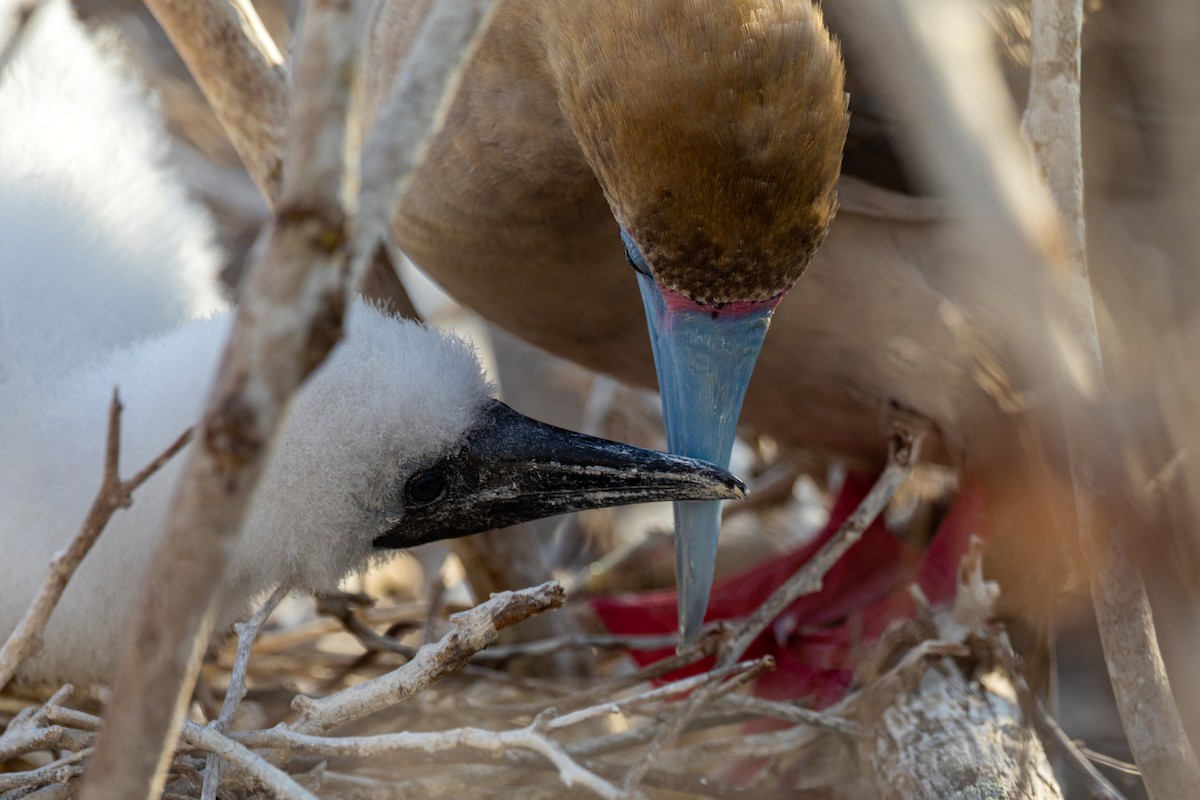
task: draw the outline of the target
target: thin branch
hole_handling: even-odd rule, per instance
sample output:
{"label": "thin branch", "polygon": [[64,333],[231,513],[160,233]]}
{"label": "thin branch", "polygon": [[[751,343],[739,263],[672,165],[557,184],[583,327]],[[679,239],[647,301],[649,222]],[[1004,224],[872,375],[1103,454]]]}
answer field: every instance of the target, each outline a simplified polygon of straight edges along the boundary
{"label": "thin branch", "polygon": [[1077,775],[1086,788],[1092,800],[1125,800],[1124,796],[1094,767],[1086,754],[1071,740],[1047,711],[1040,701],[1035,700],[1033,704],[1033,721],[1038,731],[1049,744],[1066,762]]}
{"label": "thin branch", "polygon": [[589,648],[634,651],[661,650],[675,647],[679,641],[678,634],[646,635],[582,634],[556,636],[490,648],[478,654],[473,660],[479,663],[502,663],[517,657],[544,656],[566,649],[585,649]]}
{"label": "thin branch", "polygon": [[572,726],[602,715],[631,712],[650,704],[675,697],[713,683],[721,683],[723,692],[736,688],[737,682],[725,680],[732,677],[752,678],[773,667],[774,661],[769,656],[758,659],[717,668],[701,674],[669,683],[663,686],[648,690],[633,696],[554,717],[545,724],[549,730]]}
{"label": "thin branch", "polygon": [[131,636],[124,647],[108,717],[81,792],[82,798],[143,797],[159,795],[203,649],[212,631],[214,599],[288,401],[304,379],[320,364],[341,335],[347,295],[348,223],[341,205],[347,156],[346,129],[366,1],[347,4],[329,1],[310,4],[299,50],[296,89],[282,197],[267,253],[247,276],[233,331],[208,405],[198,445],[192,451],[168,516],[165,536],[154,553]]}
{"label": "thin branch", "polygon": [[821,712],[802,707],[796,704],[771,701],[762,698],[744,695],[728,695],[720,700],[716,707],[729,709],[758,716],[783,720],[799,725],[809,726],[848,736],[858,736],[860,727],[852,721],[828,712]]}
{"label": "thin branch", "polygon": [[[752,672],[737,674],[727,681],[706,683],[696,690],[681,707],[673,713],[667,723],[649,743],[626,775],[622,789],[629,795],[636,794],[643,779],[667,749],[673,746],[701,709],[710,706],[714,701],[758,674],[759,670]],[[731,665],[718,663],[718,671]],[[773,659],[766,659],[772,668]]]}
{"label": "thin branch", "polygon": [[1136,765],[1091,749],[1081,742],[1073,742],[1085,757],[1094,763],[1131,776],[1140,777],[1141,773]]}
{"label": "thin branch", "polygon": [[[725,635],[725,630],[717,629],[705,633],[701,638],[681,652],[647,665],[631,673],[615,677],[586,690],[578,691],[555,701],[556,708],[562,713],[595,704],[627,688],[658,679],[663,676],[716,654]],[[504,715],[515,715],[537,713],[544,705],[539,703],[521,703],[517,704],[499,704],[479,707],[481,710]],[[672,637],[670,644],[676,644],[678,637]]]}
{"label": "thin branch", "polygon": [[463,667],[475,653],[493,643],[501,630],[531,616],[562,605],[565,599],[562,587],[553,581],[537,587],[494,595],[490,600],[474,608],[451,617],[455,628],[435,644],[422,646],[408,663],[382,676],[366,681],[324,698],[315,699],[297,695],[292,706],[302,715],[290,728],[301,733],[319,733],[361,718],[407,699],[441,678]]}
{"label": "thin branch", "polygon": [[[1169,685],[1143,580],[1129,555],[1124,527],[1110,528],[1097,506],[1102,493],[1089,447],[1090,432],[1063,406],[1079,537],[1091,570],[1090,585],[1105,658],[1125,732],[1149,795],[1156,800],[1173,800],[1193,796],[1200,783],[1200,763],[1190,745]],[[1077,367],[1086,371],[1099,397],[1107,393],[1086,256],[1083,207],[1083,173],[1080,116],[1080,39],[1083,15],[1082,0],[1034,0],[1032,7],[1030,96],[1023,122],[1046,181],[1055,199],[1066,236],[1066,316],[1072,338],[1079,343],[1087,361]]]}
{"label": "thin branch", "polygon": [[[225,733],[229,729],[238,705],[247,693],[246,674],[254,641],[265,622],[278,604],[289,591],[282,587],[277,589],[247,621],[235,625],[238,641],[235,658],[222,706],[217,719],[211,725],[220,733]],[[220,758],[213,752],[207,757],[201,796],[201,800],[215,800],[220,778]]]}
{"label": "thin branch", "polygon": [[279,49],[270,37],[249,0],[146,0],[146,4],[167,34],[213,109],[247,169],[273,208],[279,198],[289,98],[286,69]]}
{"label": "thin branch", "polygon": [[281,800],[316,800],[315,796],[296,783],[289,775],[243,745],[229,738],[213,727],[201,725],[186,719],[183,724],[182,739],[190,745],[205,750],[214,756],[235,765],[255,779],[275,797]]}
{"label": "thin branch", "polygon": [[924,439],[928,432],[928,423],[914,417],[893,417],[888,463],[868,493],[831,539],[747,618],[738,625],[733,636],[722,649],[719,662],[725,664],[736,661],[781,612],[797,599],[820,590],[826,574],[861,537],[882,511],[917,464]]}
{"label": "thin branch", "polygon": [[426,15],[417,37],[389,92],[385,107],[376,115],[376,122],[363,147],[358,236],[353,274],[363,274],[383,240],[395,211],[408,186],[412,171],[420,161],[430,141],[440,132],[464,72],[480,43],[498,3],[494,0],[443,0],[434,3]]}
{"label": "thin branch", "polygon": [[11,772],[0,774],[0,792],[15,789],[26,789],[52,783],[67,783],[82,774],[84,768],[81,763],[91,754],[91,748],[85,748],[34,770],[22,772]]}
{"label": "thin branch", "polygon": [[558,769],[560,778],[566,786],[582,785],[603,798],[625,798],[618,788],[578,764],[556,743],[545,735],[543,722],[539,719],[530,725],[516,730],[498,732],[474,728],[464,728],[428,733],[408,732],[373,736],[336,738],[309,735],[282,728],[236,734],[237,741],[255,747],[276,749],[326,757],[375,758],[410,750],[433,752],[463,748],[477,749],[497,753],[516,748],[532,751],[546,758]]}
{"label": "thin branch", "polygon": [[90,746],[94,738],[92,734],[57,725],[52,725],[19,731],[8,731],[0,739],[0,763],[31,753],[53,750],[69,750],[76,751]]}
{"label": "thin branch", "polygon": [[25,658],[35,655],[42,646],[41,634],[73,575],[93,546],[117,509],[132,505],[132,493],[190,441],[192,430],[188,428],[154,460],[129,480],[121,481],[119,474],[120,421],[122,407],[115,387],[109,408],[103,473],[100,487],[81,528],[69,545],[52,559],[44,581],[23,617],[0,649],[0,689],[8,684]]}

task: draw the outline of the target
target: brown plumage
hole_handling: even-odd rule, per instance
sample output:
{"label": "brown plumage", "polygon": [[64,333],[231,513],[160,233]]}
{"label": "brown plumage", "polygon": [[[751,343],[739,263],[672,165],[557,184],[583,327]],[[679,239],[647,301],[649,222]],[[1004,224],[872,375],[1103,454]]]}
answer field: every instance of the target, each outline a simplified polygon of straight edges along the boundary
{"label": "brown plumage", "polygon": [[[1007,336],[1034,323],[1027,291],[962,264],[962,249],[946,237],[955,211],[924,186],[895,136],[894,114],[850,63],[850,125],[833,223],[832,169],[838,161],[846,110],[838,49],[808,0],[506,0],[466,74],[445,130],[433,145],[392,225],[396,240],[413,260],[454,296],[492,321],[538,346],[629,382],[653,387],[654,373],[637,285],[620,243],[618,221],[634,236],[658,280],[690,298],[713,304],[770,297],[795,282],[772,321],[741,413],[744,420],[792,449],[864,466],[880,465],[887,451],[886,410],[895,403],[936,423],[925,456],[982,472],[997,505],[1007,508],[994,524],[1043,540],[1049,515],[1025,500],[1059,483],[1042,465],[1029,463],[1020,430],[1037,428],[1034,418],[1001,406],[1028,387],[1003,383],[1020,377]],[[429,2],[392,2],[384,7],[373,30],[368,108],[378,107]],[[824,2],[825,18],[852,56],[855,29],[835,0]],[[1021,26],[1008,24],[1006,66],[1021,85]],[[1027,569],[1037,540],[1012,538],[1016,569]],[[1105,124],[1138,127],[1138,117],[1110,113]],[[1089,213],[1113,204],[1098,196]],[[1057,560],[1031,558],[1053,572]]]}
{"label": "brown plumage", "polygon": [[[457,299],[532,343],[633,383],[655,384],[637,287],[621,246],[616,216],[628,225],[660,280],[689,297],[719,302],[775,296],[799,277],[828,225],[846,110],[838,50],[822,27],[820,13],[807,1],[694,0],[685,7],[711,19],[703,25],[677,14],[685,6],[672,0],[631,3],[505,0],[465,77],[445,130],[432,146],[393,222],[393,234],[408,255]],[[937,203],[882,195],[858,182],[849,189],[852,204],[867,207],[865,216],[843,209],[797,290],[789,294],[773,323],[743,412],[749,420],[790,444],[876,462],[887,449],[882,415],[891,399],[942,417],[957,404],[942,398],[970,380],[967,367],[939,359],[954,339],[937,316],[939,294],[910,276],[917,260],[942,254],[934,240]],[[628,124],[604,129],[613,138],[586,144],[570,101],[565,61],[567,30],[579,41],[570,51],[628,91],[645,90],[625,114]],[[373,28],[367,108],[377,110],[428,3],[390,3]],[[646,33],[647,19],[693,31],[679,36],[721,36],[757,58],[722,61],[676,36],[677,27]],[[720,263],[688,264],[656,254],[697,248],[697,243],[723,254]],[[760,104],[689,100],[700,94],[742,94],[751,83],[768,99]],[[649,227],[646,201],[659,199],[667,188],[677,201],[664,215],[672,224]],[[747,121],[760,125],[755,133],[728,134],[724,151],[710,115],[720,111],[728,131]],[[878,227],[879,212],[895,199],[900,209],[899,236]],[[874,351],[861,364],[863,318],[869,339],[903,336],[903,341]],[[788,135],[767,136],[768,147],[742,159],[745,143],[761,140],[769,119]],[[890,388],[910,382],[933,390],[933,403],[917,403],[919,395]],[[653,42],[652,65],[629,60],[639,42]],[[789,23],[716,26],[717,21],[748,19],[757,16]],[[749,33],[771,38],[770,54],[743,41]],[[844,297],[867,290],[871,294],[848,315]],[[901,256],[899,262],[877,264],[880,246]],[[893,299],[915,283],[918,295],[905,305]],[[808,42],[808,49],[776,54],[776,48]],[[643,166],[655,177],[638,177]]]}
{"label": "brown plumage", "polygon": [[836,184],[848,120],[840,52],[824,27],[820,13],[807,2],[692,0],[678,3],[611,4],[569,2],[549,5],[546,18],[547,58],[565,116],[618,221],[637,243],[658,281],[692,299],[710,305],[742,300],[767,300],[795,283],[828,230],[836,205]]}

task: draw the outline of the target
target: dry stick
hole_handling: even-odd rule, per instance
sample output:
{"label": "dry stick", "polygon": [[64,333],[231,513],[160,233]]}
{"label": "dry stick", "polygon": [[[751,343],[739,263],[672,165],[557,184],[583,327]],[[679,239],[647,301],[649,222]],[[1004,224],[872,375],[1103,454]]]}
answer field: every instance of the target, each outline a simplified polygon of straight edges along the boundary
{"label": "dry stick", "polygon": [[419,649],[411,661],[391,672],[320,699],[297,696],[292,705],[303,716],[289,726],[292,731],[308,734],[319,733],[361,718],[411,697],[442,677],[459,669],[467,663],[472,655],[495,641],[500,630],[533,615],[562,605],[566,597],[559,584],[552,582],[528,589],[498,594],[479,606],[450,618],[456,627],[438,642]]}
{"label": "dry stick", "polygon": [[[620,675],[588,689],[574,692],[567,696],[555,701],[556,709],[563,712],[585,707],[632,686],[648,681],[652,681],[670,673],[716,654],[725,634],[718,629],[707,633],[683,651],[650,664],[626,675]],[[544,707],[544,703],[513,703],[479,706],[480,712],[508,715],[535,713]],[[671,643],[676,643],[678,637],[674,637]]]}
{"label": "dry stick", "polygon": [[1140,777],[1140,771],[1135,764],[1110,756],[1092,749],[1082,742],[1072,740],[1072,744],[1076,746],[1080,753],[1092,763],[1120,772],[1127,775]]}
{"label": "dry stick", "polygon": [[[1121,529],[1091,532],[1094,464],[1080,457],[1090,436],[1102,447],[1112,431],[1085,429],[1082,421],[1095,415],[1104,395],[1095,328],[1087,311],[1086,275],[1064,263],[1055,205],[1029,166],[1027,149],[1017,140],[1003,80],[975,10],[956,2],[867,2],[856,0],[847,7],[871,33],[872,55],[864,65],[876,82],[887,89],[924,171],[969,212],[962,217],[981,267],[1041,290],[1049,311],[1040,342],[1057,362],[1056,377],[1062,389],[1073,476],[1078,482],[1080,533],[1091,571],[1091,585],[1107,666],[1127,736],[1152,800],[1180,800],[1193,797],[1200,782],[1200,765],[1188,744],[1163,665],[1143,580],[1129,560]],[[1052,328],[1065,323],[1069,329],[1061,335]]]}
{"label": "dry stick", "polygon": [[[1086,446],[1088,432],[1064,409],[1079,537],[1091,569],[1091,590],[1108,671],[1129,742],[1150,797],[1156,800],[1194,796],[1200,781],[1200,764],[1190,746],[1173,698],[1158,645],[1143,578],[1130,558],[1124,529],[1096,530],[1096,504],[1101,491]],[[1084,224],[1080,108],[1080,36],[1083,12],[1081,0],[1035,0],[1032,9],[1030,96],[1023,123],[1064,224],[1067,246],[1067,320],[1087,359],[1086,368],[1099,393],[1105,394],[1104,370],[1086,259]]]}
{"label": "dry stick", "polygon": [[83,771],[83,766],[79,763],[90,755],[91,750],[85,748],[35,770],[0,774],[0,792],[15,789],[25,789],[50,783],[65,783],[79,776]]}
{"label": "dry stick", "polygon": [[7,685],[26,656],[35,655],[41,646],[41,634],[72,576],[118,508],[128,508],[132,503],[132,493],[189,442],[192,432],[190,427],[148,465],[127,481],[121,481],[119,474],[120,420],[122,406],[115,388],[109,409],[104,468],[101,486],[79,532],[65,550],[59,552],[52,561],[44,582],[21,620],[0,649],[0,689]]}
{"label": "dry stick", "polygon": [[601,797],[614,799],[624,797],[618,788],[583,767],[571,758],[562,747],[547,736],[543,719],[538,719],[528,726],[514,730],[497,732],[475,728],[463,728],[434,732],[408,732],[370,736],[336,738],[310,735],[279,727],[237,735],[239,742],[254,746],[328,757],[375,758],[409,750],[431,752],[468,748],[500,753],[513,748],[528,750],[538,753],[552,762],[559,771],[560,778],[566,786],[578,785],[588,788]]}
{"label": "dry stick", "polygon": [[[266,620],[289,590],[281,587],[277,589],[247,621],[235,625],[238,641],[235,659],[230,675],[229,682],[218,717],[211,725],[222,735],[228,730],[238,705],[247,693],[246,674],[254,641]],[[206,761],[201,800],[215,800],[220,778],[220,757],[211,752]]]}
{"label": "dry stick", "polygon": [[190,456],[168,516],[166,534],[154,553],[130,638],[124,646],[109,713],[80,795],[84,798],[139,798],[159,795],[203,650],[211,633],[216,595],[274,436],[290,398],[341,337],[346,301],[352,282],[346,271],[350,233],[341,205],[346,159],[345,130],[352,93],[346,81],[354,76],[365,3],[314,2],[310,6],[299,52],[294,113],[281,201],[265,259],[254,266],[243,284],[242,300],[196,445]]}
{"label": "dry stick", "polygon": [[671,649],[679,643],[678,634],[647,635],[579,634],[569,634],[490,648],[478,654],[474,660],[478,663],[489,663],[504,662],[519,656],[539,656],[548,655],[568,648],[581,649],[591,648],[636,651]]}
{"label": "dry stick", "polygon": [[[326,682],[326,691],[342,684],[347,675],[375,662],[381,652],[393,653],[410,660],[417,654],[419,647],[404,644],[395,638],[402,629],[415,627],[404,623],[395,623],[383,634],[378,633],[359,617],[351,606],[353,595],[325,595],[319,600],[318,611],[333,616],[341,623],[347,633],[355,637],[367,651],[344,667]],[[461,668],[463,673],[476,678],[507,683],[528,683],[528,680],[500,672],[492,665],[494,661],[483,658],[489,651],[484,650],[472,655],[469,663]],[[560,685],[546,681],[539,681],[539,686],[543,691],[558,694],[569,694],[570,690]],[[429,639],[425,644],[431,644],[437,640]],[[427,617],[426,631],[430,630]]]}
{"label": "dry stick", "polygon": [[547,722],[546,727],[552,729],[569,727],[602,715],[635,712],[644,707],[685,693],[709,684],[720,683],[722,691],[727,693],[738,684],[733,681],[726,681],[726,678],[739,678],[738,683],[757,676],[774,665],[770,656],[717,668],[707,672],[644,691],[633,696],[597,705],[554,717]]}
{"label": "dry stick", "polygon": [[1066,762],[1076,773],[1087,789],[1090,798],[1094,800],[1125,800],[1124,796],[1096,769],[1086,755],[1066,734],[1046,710],[1040,701],[1033,702],[1033,720],[1038,731],[1047,742]]}
{"label": "dry stick", "polygon": [[[898,414],[893,416],[888,465],[856,509],[818,553],[780,587],[749,617],[739,625],[732,637],[722,645],[718,657],[718,665],[727,665],[736,661],[771,622],[795,599],[819,590],[828,571],[862,536],[915,466],[919,458],[921,446],[928,431],[928,423],[916,417]],[[700,708],[711,702],[719,690],[719,684],[710,684],[696,692],[652,742],[627,776],[624,786],[627,792],[633,792],[654,761],[673,744]]]}
{"label": "dry stick", "polygon": [[7,37],[0,45],[0,73],[2,73],[15,55],[38,12],[45,5],[44,0],[30,0],[17,6],[13,11],[13,26]]}
{"label": "dry stick", "polygon": [[266,30],[249,0],[146,0],[146,4],[167,34],[213,109],[247,169],[273,208],[279,196],[288,108],[287,74],[281,54]]}
{"label": "dry stick", "polygon": [[0,740],[0,763],[31,753],[53,750],[79,750],[91,745],[93,737],[91,733],[83,732],[59,725],[52,725],[13,733],[7,733]]}
{"label": "dry stick", "polygon": [[376,117],[376,122],[363,147],[359,204],[360,215],[355,256],[362,272],[386,234],[388,226],[408,186],[412,171],[422,158],[429,143],[440,132],[467,65],[477,49],[497,4],[495,0],[440,0],[428,11],[415,41],[390,89],[386,104]]}
{"label": "dry stick", "polygon": [[928,423],[918,418],[906,416],[895,416],[892,421],[888,463],[868,493],[831,539],[747,618],[737,626],[733,637],[723,646],[719,661],[724,664],[736,661],[781,612],[797,599],[820,590],[826,574],[863,535],[911,473],[919,459],[921,448],[929,429]]}
{"label": "dry stick", "polygon": [[848,736],[858,736],[860,727],[854,722],[828,712],[820,712],[791,703],[772,701],[757,697],[742,695],[729,695],[721,699],[717,707],[730,709],[759,716],[783,720],[799,725],[809,726]]}

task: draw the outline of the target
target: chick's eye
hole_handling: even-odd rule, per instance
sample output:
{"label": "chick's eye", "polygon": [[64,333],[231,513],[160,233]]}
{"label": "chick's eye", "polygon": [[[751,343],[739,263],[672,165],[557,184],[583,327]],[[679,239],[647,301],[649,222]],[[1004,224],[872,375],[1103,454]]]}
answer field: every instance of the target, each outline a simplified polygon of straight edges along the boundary
{"label": "chick's eye", "polygon": [[429,469],[416,474],[409,479],[406,488],[406,495],[409,502],[414,505],[423,505],[431,503],[442,498],[445,494],[447,486],[447,478],[440,469]]}

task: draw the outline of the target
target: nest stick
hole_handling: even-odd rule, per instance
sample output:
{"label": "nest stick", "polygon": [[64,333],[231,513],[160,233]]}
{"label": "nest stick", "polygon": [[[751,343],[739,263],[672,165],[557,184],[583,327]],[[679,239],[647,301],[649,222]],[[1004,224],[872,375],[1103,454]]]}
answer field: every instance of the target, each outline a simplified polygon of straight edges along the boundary
{"label": "nest stick", "polygon": [[928,431],[928,424],[916,418],[896,416],[893,421],[887,466],[855,510],[817,553],[781,586],[749,617],[738,626],[733,636],[722,649],[719,661],[724,664],[735,662],[781,612],[797,599],[820,590],[826,574],[861,537],[882,511],[912,471],[919,459],[922,444]]}
{"label": "nest stick", "polygon": [[191,429],[186,430],[148,465],[127,481],[122,481],[119,474],[120,422],[122,407],[115,387],[109,408],[105,456],[101,485],[80,530],[68,546],[57,554],[51,562],[45,579],[25,614],[0,649],[0,689],[7,685],[24,659],[37,653],[41,646],[41,635],[53,611],[75,572],[95,543],[117,509],[132,505],[132,493],[186,445],[191,438]]}
{"label": "nest stick", "polygon": [[281,54],[249,0],[147,0],[146,5],[167,34],[213,109],[248,171],[270,204],[274,206],[279,197],[289,101],[286,70]]}
{"label": "nest stick", "polygon": [[[238,640],[235,659],[231,672],[229,682],[218,717],[211,725],[220,733],[225,733],[231,724],[238,705],[247,693],[246,675],[254,641],[269,616],[288,591],[279,587],[246,622],[235,625]],[[216,800],[220,777],[220,757],[215,753],[210,753],[206,761],[201,800]]]}
{"label": "nest stick", "polygon": [[287,171],[278,213],[264,260],[254,265],[243,286],[242,300],[198,439],[183,473],[167,522],[165,536],[153,556],[132,632],[123,650],[109,713],[81,792],[82,798],[147,797],[159,795],[203,650],[211,632],[217,592],[274,436],[291,396],[340,339],[349,287],[345,273],[350,235],[341,203],[346,157],[346,127],[352,92],[347,91],[347,76],[354,76],[366,1],[358,3],[315,2],[310,6],[299,52]]}

